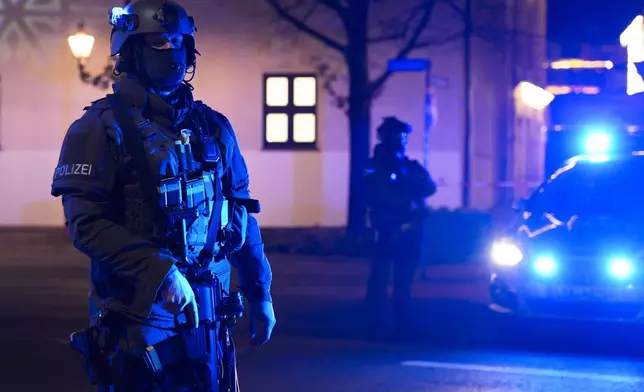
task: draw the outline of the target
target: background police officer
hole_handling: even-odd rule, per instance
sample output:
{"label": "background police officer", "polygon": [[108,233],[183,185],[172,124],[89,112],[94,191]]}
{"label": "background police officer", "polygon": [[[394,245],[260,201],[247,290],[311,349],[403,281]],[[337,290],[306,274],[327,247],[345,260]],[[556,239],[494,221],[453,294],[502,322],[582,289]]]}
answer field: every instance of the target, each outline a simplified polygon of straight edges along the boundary
{"label": "background police officer", "polygon": [[405,155],[407,144],[407,136],[411,131],[410,125],[401,121],[394,117],[385,118],[378,130],[379,144],[375,147],[373,156],[366,172],[366,180],[370,221],[376,237],[376,248],[372,259],[366,298],[373,329],[383,325],[381,316],[387,313],[387,291],[391,270],[393,264],[394,316],[395,325],[398,331],[407,327],[409,322],[411,288],[415,271],[420,261],[424,222],[427,212],[425,199],[436,192],[436,186],[426,169],[415,160],[411,160]]}
{"label": "background police officer", "polygon": [[[229,291],[230,263],[238,268],[241,288],[251,306],[251,336],[253,344],[260,345],[269,340],[275,321],[270,293],[271,271],[265,254],[257,221],[247,211],[249,175],[231,126],[225,117],[193,98],[191,85],[185,79],[188,71],[196,67],[195,22],[178,3],[161,0],[141,0],[110,13],[112,55],[119,55],[116,70],[124,75],[114,86],[114,94],[95,102],[70,126],[63,143],[52,186],[53,196],[61,196],[68,229],[74,245],[91,259],[91,293],[92,325],[98,324],[102,349],[118,354],[109,371],[101,373],[99,384],[117,391],[142,391],[199,385],[199,380],[190,379],[191,365],[164,375],[149,374],[139,360],[147,347],[180,335],[185,328],[198,327],[205,309],[200,305],[210,300],[184,275],[193,263],[202,267],[222,285],[224,296]],[[175,194],[170,182],[157,189],[163,180],[183,181],[184,197],[187,182],[192,184],[189,201],[195,205],[188,215],[167,215],[168,207]],[[160,189],[165,189],[164,204],[159,203]],[[217,390],[216,385],[202,390]]]}

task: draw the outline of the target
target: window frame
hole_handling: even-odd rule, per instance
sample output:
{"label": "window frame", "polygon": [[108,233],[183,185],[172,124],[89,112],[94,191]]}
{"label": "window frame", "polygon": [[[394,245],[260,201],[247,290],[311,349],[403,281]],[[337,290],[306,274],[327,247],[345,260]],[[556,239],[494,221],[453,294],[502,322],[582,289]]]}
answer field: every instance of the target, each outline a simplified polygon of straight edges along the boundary
{"label": "window frame", "polygon": [[[263,73],[262,97],[263,101],[263,120],[262,145],[264,150],[295,150],[314,151],[319,150],[318,144],[319,130],[318,110],[319,96],[319,79],[317,74],[313,73]],[[315,105],[311,106],[295,106],[293,102],[294,98],[294,80],[300,77],[314,78],[316,82],[315,93]],[[293,124],[295,114],[313,114],[315,117],[315,140],[312,142],[294,142],[294,131]],[[269,106],[267,103],[267,82],[269,78],[288,78],[288,106]],[[287,125],[288,138],[286,142],[269,142],[267,139],[267,116],[270,114],[286,114],[288,118]]]}

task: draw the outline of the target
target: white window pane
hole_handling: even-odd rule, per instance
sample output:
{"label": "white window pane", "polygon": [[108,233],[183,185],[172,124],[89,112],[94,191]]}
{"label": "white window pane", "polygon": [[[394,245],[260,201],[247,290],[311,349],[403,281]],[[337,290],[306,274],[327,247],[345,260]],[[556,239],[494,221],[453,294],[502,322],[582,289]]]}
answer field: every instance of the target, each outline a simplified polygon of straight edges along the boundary
{"label": "white window pane", "polygon": [[267,106],[275,107],[288,106],[289,79],[285,77],[270,77],[266,79],[266,98],[265,96]]}
{"label": "white window pane", "polygon": [[279,114],[271,113],[266,116],[266,141],[270,143],[283,142],[288,142],[288,114]]}
{"label": "white window pane", "polygon": [[294,80],[294,105],[297,106],[308,106],[308,107],[316,105],[316,79],[313,77],[295,77]]}
{"label": "white window pane", "polygon": [[316,141],[316,114],[295,114],[293,121],[293,138],[294,142],[299,143],[311,143]]}

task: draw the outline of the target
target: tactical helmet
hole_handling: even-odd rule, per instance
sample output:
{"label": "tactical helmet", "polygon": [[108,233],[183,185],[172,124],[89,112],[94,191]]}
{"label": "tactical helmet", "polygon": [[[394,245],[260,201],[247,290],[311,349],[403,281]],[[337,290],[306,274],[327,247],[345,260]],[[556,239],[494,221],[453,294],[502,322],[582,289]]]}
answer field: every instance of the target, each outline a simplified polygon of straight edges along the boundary
{"label": "tactical helmet", "polygon": [[384,118],[382,124],[378,127],[377,131],[378,135],[381,140],[385,138],[389,135],[404,133],[408,134],[412,132],[412,129],[410,125],[398,119],[394,116]]}
{"label": "tactical helmet", "polygon": [[131,37],[140,34],[159,33],[182,34],[188,55],[187,64],[189,66],[195,63],[197,53],[194,34],[197,30],[194,23],[194,18],[188,15],[185,9],[176,2],[168,0],[139,0],[128,4],[125,8],[115,7],[109,12],[110,23],[113,27],[111,34],[111,55],[115,56],[119,54],[127,40]]}

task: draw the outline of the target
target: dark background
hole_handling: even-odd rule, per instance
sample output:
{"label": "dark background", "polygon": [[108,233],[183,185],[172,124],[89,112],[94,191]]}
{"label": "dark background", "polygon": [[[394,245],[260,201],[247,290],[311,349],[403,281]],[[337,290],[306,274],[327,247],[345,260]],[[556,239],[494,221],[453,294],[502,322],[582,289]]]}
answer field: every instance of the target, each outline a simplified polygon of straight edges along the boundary
{"label": "dark background", "polygon": [[593,45],[603,45],[618,44],[620,34],[637,15],[644,12],[644,1],[640,0],[548,0],[548,38],[550,42],[563,44],[564,51],[569,50],[582,43]]}

